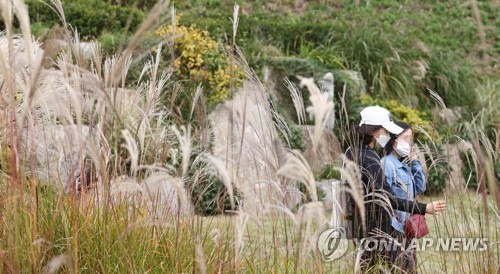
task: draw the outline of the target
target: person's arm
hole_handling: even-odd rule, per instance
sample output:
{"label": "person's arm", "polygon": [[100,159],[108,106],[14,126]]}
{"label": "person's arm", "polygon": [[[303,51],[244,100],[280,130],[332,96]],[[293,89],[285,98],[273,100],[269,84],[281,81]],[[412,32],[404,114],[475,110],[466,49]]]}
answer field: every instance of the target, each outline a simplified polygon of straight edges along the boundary
{"label": "person's arm", "polygon": [[415,185],[416,195],[418,195],[422,193],[426,190],[426,180],[425,175],[423,171],[423,169],[419,161],[418,160],[415,160],[411,161],[411,171],[413,179],[413,181]]}
{"label": "person's arm", "polygon": [[387,158],[383,158],[381,161],[381,167],[383,170],[384,175],[383,179],[384,181],[385,187],[390,189],[390,193],[391,193],[396,196],[394,189],[397,185],[396,184],[396,173],[394,164],[389,160]]}
{"label": "person's arm", "polygon": [[390,199],[392,207],[397,210],[408,212],[414,214],[416,214],[425,215],[426,213],[427,204],[421,203],[415,201],[411,201],[395,197],[394,195],[390,195],[389,199]]}

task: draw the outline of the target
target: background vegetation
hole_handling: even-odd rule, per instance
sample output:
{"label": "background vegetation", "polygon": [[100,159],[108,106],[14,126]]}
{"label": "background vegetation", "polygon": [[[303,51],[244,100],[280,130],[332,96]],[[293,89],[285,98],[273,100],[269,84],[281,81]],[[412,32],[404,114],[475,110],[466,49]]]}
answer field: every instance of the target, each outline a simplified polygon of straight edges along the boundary
{"label": "background vegetation", "polygon": [[[31,31],[47,52],[42,63],[29,63],[25,66],[44,73],[32,74],[13,69],[14,65],[2,61],[2,76],[20,74],[10,79],[18,79],[11,85],[2,85],[0,149],[0,217],[2,224],[0,231],[0,272],[175,272],[253,272],[352,271],[356,258],[352,252],[339,263],[324,263],[311,240],[324,226],[326,218],[322,205],[314,199],[327,196],[322,190],[303,182],[298,186],[302,196],[296,208],[278,208],[276,214],[264,217],[240,210],[239,200],[250,194],[232,187],[218,162],[206,155],[214,144],[211,136],[207,136],[209,113],[232,97],[246,78],[263,84],[271,93],[269,100],[277,114],[268,123],[273,126],[283,122],[289,136],[280,131],[280,138],[289,140],[289,148],[304,151],[306,146],[290,91],[283,83],[286,77],[298,86],[298,75],[320,80],[328,71],[334,76],[334,109],[337,125],[333,129],[344,150],[347,144],[345,125],[359,121],[359,110],[366,105],[379,104],[389,109],[397,118],[422,129],[417,136],[426,163],[429,182],[425,202],[444,197],[449,201],[450,209],[443,218],[429,220],[435,236],[490,237],[492,244],[486,253],[419,254],[421,272],[443,271],[496,273],[499,269],[498,244],[499,167],[498,162],[500,120],[499,107],[500,6],[494,1],[429,1],[423,0],[389,1],[349,1],[345,0],[303,1],[236,1],[241,7],[236,37],[231,20],[234,0],[196,0],[175,2],[176,18],[168,5],[158,6],[151,0],[61,0],[66,21],[90,50],[91,57],[85,60],[75,48],[81,46],[65,28],[52,3],[35,0],[26,0]],[[94,147],[91,172],[74,179],[81,183],[100,178],[110,183],[102,185],[104,197],[85,196],[83,183],[65,193],[50,186],[52,182],[34,178],[34,158],[21,159],[20,153],[30,154],[31,150],[16,147],[17,130],[45,125],[46,120],[52,125],[70,125],[101,133],[96,139],[100,149]],[[151,193],[145,186],[168,177],[170,187],[189,194],[195,215],[181,215],[183,200],[172,208],[163,208]],[[453,171],[444,147],[449,144],[460,144],[468,148],[460,154],[465,166],[460,172],[470,190],[447,188],[447,180]],[[339,179],[339,167],[330,163],[314,174],[305,174],[314,180]],[[477,3],[485,30],[486,46],[478,38],[478,26],[471,10],[471,2]],[[49,101],[56,95],[49,83],[68,88],[80,96]],[[120,179],[127,182],[125,190],[114,196],[111,181]],[[13,30],[22,36],[23,17],[17,13]],[[60,50],[48,49],[54,40],[64,41]],[[309,90],[301,89],[305,105],[309,105]],[[237,46],[241,48],[249,67],[237,55]],[[57,102],[45,113],[44,102]],[[140,197],[148,202],[136,204],[129,201]],[[19,79],[41,84],[32,88]],[[0,28],[8,28],[8,22],[0,21]],[[54,69],[64,72],[49,77]],[[314,120],[306,120],[305,125],[314,125]],[[92,43],[99,40],[102,50]]]}

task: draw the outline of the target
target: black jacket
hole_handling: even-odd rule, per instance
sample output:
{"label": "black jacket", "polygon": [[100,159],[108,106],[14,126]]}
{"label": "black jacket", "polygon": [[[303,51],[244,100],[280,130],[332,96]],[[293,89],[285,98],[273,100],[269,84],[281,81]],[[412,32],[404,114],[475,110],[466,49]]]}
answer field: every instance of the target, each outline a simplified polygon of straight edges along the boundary
{"label": "black jacket", "polygon": [[[405,211],[414,214],[418,214],[425,215],[426,204],[410,201],[395,197],[392,193],[390,188],[384,182],[384,173],[381,166],[380,158],[373,149],[366,145],[362,145],[354,149],[350,147],[346,150],[346,155],[348,159],[357,163],[360,169],[362,177],[364,195],[366,223],[366,231],[363,231],[359,210],[356,206],[354,207],[353,226],[353,238],[364,238],[371,235],[368,233],[377,227],[386,233],[391,234],[393,231],[391,217],[389,213],[381,205],[377,204],[373,201],[376,197],[366,194],[372,194],[376,191],[387,196],[389,198],[392,208],[395,210]],[[382,193],[381,189],[387,191]]]}

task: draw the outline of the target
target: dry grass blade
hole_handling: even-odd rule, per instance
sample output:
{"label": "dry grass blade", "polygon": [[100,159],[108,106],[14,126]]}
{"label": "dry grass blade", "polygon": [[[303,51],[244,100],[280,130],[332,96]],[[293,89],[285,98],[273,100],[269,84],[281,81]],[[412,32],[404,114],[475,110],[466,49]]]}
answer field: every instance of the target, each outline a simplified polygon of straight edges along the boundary
{"label": "dry grass blade", "polygon": [[[478,157],[475,150],[474,150],[473,146],[470,142],[459,137],[458,138],[460,144],[465,150],[467,157],[467,161],[469,158],[468,156],[469,152],[472,158],[472,161],[471,161],[474,165],[474,169],[477,173],[478,171]],[[429,152],[428,154],[432,156],[431,152],[430,154]],[[469,183],[468,181],[467,184]]]}
{"label": "dry grass blade", "polygon": [[295,227],[297,232],[301,232],[302,239],[301,252],[301,257],[297,263],[299,265],[303,265],[308,253],[316,249],[317,240],[320,233],[324,231],[324,230],[328,224],[328,222],[322,202],[315,201],[317,202],[310,202],[305,204],[300,207],[297,213],[297,219],[298,225]]}
{"label": "dry grass blade", "polygon": [[126,145],[121,145],[124,147],[128,150],[130,156],[131,166],[131,175],[129,176],[135,177],[137,173],[139,162],[138,164],[139,158],[139,150],[137,146],[137,144],[134,138],[131,133],[127,130],[123,130],[122,133],[124,140],[125,138]]}
{"label": "dry grass blade", "polygon": [[178,140],[180,148],[182,152],[182,175],[183,177],[187,175],[187,172],[189,168],[189,163],[192,150],[191,135],[191,126],[181,126],[181,129],[182,133],[176,128],[175,124],[172,128]]}
{"label": "dry grass blade", "polygon": [[289,136],[291,135],[291,131],[283,116],[279,113],[275,104],[273,101],[270,101],[271,112],[275,127],[281,132],[287,143],[290,148],[290,140]]}
{"label": "dry grass blade", "polygon": [[235,221],[234,224],[235,231],[235,235],[234,244],[236,253],[235,256],[235,261],[238,262],[243,258],[245,244],[244,241],[244,237],[248,222],[250,220],[250,216],[246,213],[243,211],[239,211]]}
{"label": "dry grass blade", "polygon": [[196,90],[192,103],[190,114],[190,119],[192,119],[192,116],[198,101],[203,95],[203,89],[201,85],[201,84],[197,86]]}
{"label": "dry grass blade", "polygon": [[199,271],[203,274],[207,273],[207,268],[204,251],[202,245],[199,243],[197,243],[195,247],[196,261],[197,262]]}
{"label": "dry grass blade", "polygon": [[[31,32],[30,20],[28,12],[27,7],[21,0],[12,0],[14,11],[18,20],[20,24],[21,30],[23,35],[24,43],[28,57],[29,64],[35,64],[35,59],[33,43]],[[38,66],[31,66],[27,68],[31,70],[29,73],[30,75],[34,75],[34,70]]]}
{"label": "dry grass blade", "polygon": [[[433,139],[429,133],[424,129],[422,127],[418,126],[417,129],[417,130],[425,135],[429,140],[433,140]],[[433,142],[434,146],[435,148],[435,145]]]}
{"label": "dry grass blade", "polygon": [[203,153],[196,159],[194,165],[199,161],[202,161],[207,163],[215,169],[217,175],[221,180],[226,188],[227,189],[231,204],[232,208],[235,208],[235,203],[233,185],[231,179],[231,177],[228,172],[225,166],[225,163],[220,159],[212,155],[207,153]]}
{"label": "dry grass blade", "polygon": [[391,205],[388,195],[392,195],[386,191],[382,190],[383,191],[370,193],[364,196],[364,199],[365,203],[373,203],[378,205],[382,207],[390,216],[394,216],[394,211]]}
{"label": "dry grass blade", "polygon": [[[68,27],[68,25],[65,16],[64,10],[62,5],[61,0],[50,0],[53,6],[46,4],[53,10],[54,10],[61,20],[61,21],[63,24],[63,28],[66,30],[70,29]],[[41,1],[44,3],[46,2]]]}
{"label": "dry grass blade", "polygon": [[344,191],[349,194],[350,194],[356,205],[359,211],[363,226],[363,230],[366,231],[366,223],[365,225],[366,217],[366,211],[364,199],[363,184],[362,185],[361,173],[358,166],[355,162],[349,160],[345,155],[341,155],[340,157],[344,164],[343,168],[335,168],[340,171],[342,180],[345,184]]}
{"label": "dry grass blade", "polygon": [[171,42],[167,45],[169,45],[169,49],[171,56],[172,63],[174,62],[175,58],[175,52],[174,48],[175,42],[175,34],[177,18],[176,15],[176,10],[174,5],[172,5],[171,10],[171,19],[172,33]]}
{"label": "dry grass blade", "polygon": [[299,87],[307,87],[311,95],[312,96],[316,96],[321,95],[322,92],[321,91],[317,85],[314,82],[313,78],[301,77],[303,76],[298,75],[296,76],[300,83]]}
{"label": "dry grass blade", "polygon": [[428,88],[427,89],[430,94],[432,99],[436,102],[441,109],[447,109],[446,105],[445,105],[444,101],[438,93]]}
{"label": "dry grass blade", "polygon": [[[143,188],[144,196],[149,197],[149,201],[148,201],[150,209],[154,210],[156,216],[158,211],[152,208],[158,205],[161,213],[159,214],[164,214],[166,210],[168,213],[175,212],[176,208],[175,203],[178,197],[180,201],[180,205],[176,210],[190,210],[190,205],[188,199],[187,192],[184,185],[184,181],[179,178],[173,177],[169,174],[164,172],[154,172],[145,179],[143,183]],[[176,190],[174,194],[171,187]]]}
{"label": "dry grass blade", "polygon": [[291,210],[283,206],[279,206],[271,204],[270,204],[266,206],[270,207],[268,208],[273,208],[278,210],[284,213],[294,224],[294,225],[298,225],[299,223],[296,217]]}
{"label": "dry grass blade", "polygon": [[157,229],[176,228],[173,224],[169,223],[167,219],[158,219],[157,217],[153,216],[149,216],[132,224],[131,224],[125,228],[125,229],[120,235],[120,240],[123,240],[126,235],[133,232],[134,231],[143,228],[149,227],[153,227]]}
{"label": "dry grass blade", "polygon": [[310,196],[312,201],[318,201],[318,197],[317,192],[315,179],[311,169],[307,161],[304,157],[299,151],[294,150],[288,153],[285,164],[277,171],[277,175],[280,175],[287,178],[301,182],[305,185]]}
{"label": "dry grass blade", "polygon": [[309,98],[312,104],[313,105],[306,109],[314,118],[314,132],[312,140],[313,148],[313,152],[316,153],[319,146],[319,142],[326,128],[327,129],[332,129],[334,125],[335,118],[333,113],[334,109],[333,101],[327,92],[323,93],[314,82],[313,78],[308,78],[297,76],[300,81],[300,87],[307,87],[310,93],[310,97]]}
{"label": "dry grass blade", "polygon": [[235,40],[236,35],[239,21],[239,16],[238,18],[239,10],[239,5],[235,4],[233,10],[233,18],[231,19],[233,28],[233,45],[236,45]]}
{"label": "dry grass blade", "polygon": [[47,264],[44,270],[44,273],[49,274],[51,274],[56,273],[61,266],[66,265],[68,268],[70,273],[74,273],[74,271],[72,265],[72,260],[70,255],[68,254],[61,254],[51,259]]}
{"label": "dry grass blade", "polygon": [[[144,35],[148,33],[148,31],[153,25],[161,16],[165,8],[169,6],[169,0],[159,0],[151,10],[147,17],[141,24],[136,32],[135,32],[126,48],[125,49],[123,54],[126,56],[133,56],[138,46]],[[120,62],[113,72],[113,76],[118,76],[122,70],[122,66],[126,64]]]}
{"label": "dry grass blade", "polygon": [[498,159],[498,155],[493,147],[493,146],[492,142],[484,132],[483,130],[479,130],[479,135],[481,142],[487,153],[490,160],[496,161]]}
{"label": "dry grass blade", "polygon": [[301,91],[295,86],[295,84],[291,82],[288,78],[285,78],[285,87],[289,90],[292,97],[292,100],[297,114],[298,122],[299,125],[303,124],[305,120],[305,110],[304,103]]}

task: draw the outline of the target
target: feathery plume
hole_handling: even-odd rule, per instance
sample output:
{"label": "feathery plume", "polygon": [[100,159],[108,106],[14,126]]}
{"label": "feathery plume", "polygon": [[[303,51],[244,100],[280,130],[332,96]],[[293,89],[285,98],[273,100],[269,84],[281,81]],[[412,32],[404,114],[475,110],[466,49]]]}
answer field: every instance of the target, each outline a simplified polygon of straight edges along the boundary
{"label": "feathery plume", "polygon": [[358,166],[355,162],[351,161],[343,154],[339,156],[345,165],[341,168],[336,168],[341,174],[342,181],[345,183],[343,188],[346,193],[350,194],[356,205],[359,211],[363,226],[363,230],[366,231],[366,224],[365,226],[366,218],[366,212],[364,198],[363,186],[362,182],[361,173]]}
{"label": "feathery plume", "polygon": [[295,84],[291,82],[288,78],[285,78],[285,87],[289,90],[292,97],[292,100],[297,114],[298,122],[299,125],[303,124],[305,120],[305,112],[304,103],[301,91],[295,86]]}
{"label": "feathery plume", "polygon": [[177,138],[182,154],[182,175],[183,177],[187,175],[192,148],[191,139],[191,127],[189,124],[186,128],[186,126],[181,126],[181,132],[179,131],[175,125],[171,127]]}
{"label": "feathery plume", "polygon": [[44,272],[44,273],[49,274],[51,274],[56,273],[59,268],[64,265],[67,265],[69,270],[70,270],[70,273],[73,273],[72,260],[70,255],[68,254],[62,254],[53,258],[49,261],[45,267]]}
{"label": "feathery plume", "polygon": [[298,181],[304,184],[313,202],[314,201],[318,201],[317,191],[314,176],[310,167],[307,161],[304,157],[300,152],[296,150],[291,150],[287,155],[286,161],[284,165],[277,171],[277,175],[280,175],[287,178]]}
{"label": "feathery plume", "polygon": [[199,156],[195,161],[194,166],[197,162],[202,161],[208,164],[214,168],[218,177],[219,177],[226,188],[227,189],[231,204],[232,208],[235,208],[234,192],[232,184],[231,178],[225,166],[224,162],[220,159],[208,153],[203,153],[199,155]]}

